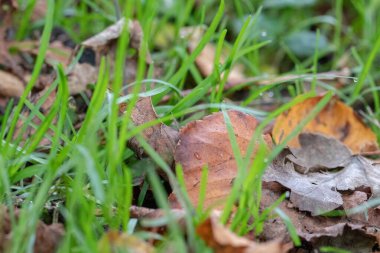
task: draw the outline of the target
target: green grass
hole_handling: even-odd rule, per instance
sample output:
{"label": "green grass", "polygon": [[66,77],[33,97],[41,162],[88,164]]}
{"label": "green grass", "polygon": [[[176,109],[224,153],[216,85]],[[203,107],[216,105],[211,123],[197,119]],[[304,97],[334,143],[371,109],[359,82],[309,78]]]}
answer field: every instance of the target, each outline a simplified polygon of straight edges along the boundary
{"label": "green grass", "polygon": [[[238,173],[220,219],[226,224],[235,203],[239,203],[230,228],[241,236],[251,232],[258,236],[263,231],[263,223],[275,214],[284,220],[295,245],[302,243],[289,219],[278,207],[285,195],[266,210],[260,210],[261,188],[261,177],[269,163],[279,154],[289,140],[326,105],[333,95],[362,110],[365,117],[380,139],[380,129],[376,125],[380,115],[379,79],[380,19],[377,14],[380,10],[377,1],[352,0],[329,3],[317,1],[316,5],[303,7],[301,12],[297,6],[277,7],[265,5],[265,1],[228,1],[206,0],[199,7],[195,1],[120,1],[117,11],[112,0],[83,1],[49,0],[46,17],[31,24],[30,20],[36,1],[20,0],[20,5],[26,13],[15,13],[16,39],[21,40],[30,38],[34,30],[42,30],[39,52],[29,81],[23,94],[17,102],[10,103],[1,117],[0,170],[0,202],[9,208],[12,220],[13,235],[10,252],[32,252],[36,224],[46,218],[47,206],[54,205],[54,209],[64,221],[66,232],[58,252],[98,252],[97,243],[108,228],[141,235],[134,230],[135,219],[130,218],[129,209],[132,203],[141,205],[151,191],[158,207],[162,208],[167,217],[168,234],[164,236],[146,233],[143,238],[159,238],[158,249],[164,251],[173,246],[179,252],[186,252],[189,246],[195,253],[210,251],[195,234],[196,225],[210,214],[203,202],[207,193],[208,169],[202,169],[198,206],[192,206],[184,187],[185,178],[180,164],[173,170],[141,136],[143,130],[160,123],[182,126],[187,122],[217,111],[223,112],[238,168]],[[123,76],[125,57],[133,52],[127,48],[129,37],[127,28],[117,43],[113,69],[110,58],[101,58],[99,77],[88,105],[87,113],[79,131],[74,130],[69,101],[68,81],[62,66],[56,66],[56,81],[38,103],[29,102],[28,95],[36,83],[41,72],[53,27],[62,27],[77,44],[116,21],[117,12],[126,18],[136,18],[141,24],[144,35],[138,58],[136,80],[131,86],[130,92],[121,98],[128,104],[125,112],[120,116],[118,96],[124,87]],[[314,96],[317,92],[326,92],[322,100],[299,125],[292,134],[271,151],[266,149],[260,137],[265,128],[280,114],[305,99]],[[255,116],[262,121],[251,141],[245,158],[240,153],[227,109],[237,109]],[[138,126],[132,126],[131,114],[139,96],[150,95],[160,118]],[[186,215],[186,236],[170,213],[166,190],[157,169],[164,172]],[[345,79],[349,84],[338,90],[316,75],[321,72],[337,69],[343,56],[349,59],[345,66],[352,70],[352,76]],[[213,72],[207,77],[202,76],[194,61],[209,42],[216,44],[216,58],[213,63]],[[316,41],[308,41],[312,51],[307,55],[299,55],[288,41],[291,36],[305,30],[314,32]],[[207,27],[194,52],[187,52],[187,42],[180,37],[180,29],[184,26],[200,26]],[[238,63],[244,65],[246,75],[256,79],[223,92],[230,71]],[[143,166],[125,143],[133,137],[137,138],[147,154],[150,166]],[[44,101],[55,88],[58,92],[50,111],[45,116],[39,110]],[[260,109],[264,95],[268,95],[280,104],[272,112]],[[140,196],[133,196],[134,178],[145,173],[145,181]],[[256,82],[293,74],[300,76],[285,82],[277,81],[261,87]],[[46,154],[38,147],[42,138],[52,141]],[[29,139],[24,140],[22,134],[33,124],[36,131]],[[248,160],[257,140],[261,144],[253,162]],[[16,124],[22,116],[24,121],[21,134],[15,138]],[[156,65],[147,69],[145,59],[149,51]],[[224,49],[229,52],[223,65],[218,63]],[[239,89],[245,97],[230,103]],[[172,33],[157,47],[165,30]],[[331,247],[325,247],[323,252],[344,252]],[[162,74],[158,79],[151,75],[157,67]],[[20,210],[19,218],[15,220],[15,202]],[[20,114],[25,107],[31,112],[25,117]],[[187,96],[180,96],[181,91],[192,88]],[[324,48],[320,46],[323,38],[330,44]],[[311,80],[311,89],[307,90],[306,79]],[[31,121],[37,116],[40,122],[37,126]],[[166,96],[170,97],[166,104],[159,103]],[[157,87],[150,87],[153,81]],[[327,11],[321,12],[323,6]]]}

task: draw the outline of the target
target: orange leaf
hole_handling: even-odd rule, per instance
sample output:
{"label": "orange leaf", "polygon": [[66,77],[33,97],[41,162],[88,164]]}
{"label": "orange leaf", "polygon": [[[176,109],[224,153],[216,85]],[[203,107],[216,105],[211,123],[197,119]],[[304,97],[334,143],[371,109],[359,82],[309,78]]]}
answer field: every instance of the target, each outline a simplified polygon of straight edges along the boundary
{"label": "orange leaf", "polygon": [[[208,177],[206,194],[206,198],[204,204],[205,207],[220,205],[229,193],[233,180],[236,176],[237,172],[237,166],[228,134],[223,114],[219,112],[206,117],[202,120],[191,122],[180,131],[180,139],[175,152],[175,161],[183,166],[186,188],[189,195],[190,199],[194,205],[198,204],[199,189],[202,167],[208,166]],[[245,156],[248,145],[259,122],[253,117],[244,113],[236,111],[229,111],[228,114],[230,118],[241,154]],[[271,139],[269,135],[263,135],[265,142],[271,144]]]}
{"label": "orange leaf", "polygon": [[249,240],[243,237],[240,237],[229,230],[229,229],[218,222],[217,217],[214,212],[208,219],[198,226],[196,231],[199,236],[204,240],[209,247],[213,249],[215,253],[264,253],[268,252],[275,253],[283,253],[287,252],[291,248],[291,244],[285,244],[278,241],[274,241],[263,243],[258,243]]}
{"label": "orange leaf", "polygon": [[[342,142],[347,146],[355,153],[371,151],[377,150],[378,146],[376,136],[369,127],[368,128],[352,109],[336,98],[333,98],[322,110],[319,114],[304,127],[302,132],[320,133],[337,139]],[[322,96],[312,98],[308,99],[294,106],[289,110],[281,114],[277,119],[274,125],[272,133],[274,139],[276,143],[280,143],[283,139],[291,133],[294,129],[310,112],[322,98]],[[288,142],[288,147],[300,147],[298,135]]]}

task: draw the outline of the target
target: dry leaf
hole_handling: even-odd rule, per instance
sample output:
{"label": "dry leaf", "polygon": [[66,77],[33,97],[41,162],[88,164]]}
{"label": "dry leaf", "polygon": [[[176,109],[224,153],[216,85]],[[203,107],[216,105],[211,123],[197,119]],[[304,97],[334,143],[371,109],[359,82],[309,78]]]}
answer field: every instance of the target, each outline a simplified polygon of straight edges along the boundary
{"label": "dry leaf", "polygon": [[[312,216],[306,213],[296,210],[288,200],[284,200],[279,207],[290,219],[296,229],[297,233],[304,241],[302,248],[309,250],[312,248],[316,249],[320,246],[333,246],[349,250],[353,252],[372,252],[372,249],[375,249],[379,242],[380,232],[378,229],[379,224],[368,222],[351,220],[344,217],[334,217]],[[276,217],[266,221],[264,227],[263,232],[259,237],[264,240],[271,240],[281,238],[285,242],[291,241],[288,231],[282,219]],[[280,197],[281,192],[275,192],[264,185],[262,203],[262,208],[269,207],[274,201]]]}
{"label": "dry leaf", "polygon": [[[36,232],[36,236],[34,244],[34,252],[43,253],[51,253],[55,252],[58,246],[60,241],[63,237],[64,233],[64,229],[63,225],[58,223],[47,225],[41,221],[37,223]],[[10,245],[8,245],[11,241],[12,237],[12,233],[11,218],[6,207],[0,205],[0,252],[3,252]],[[19,210],[15,210],[16,220],[18,216]]]}
{"label": "dry leaf", "polygon": [[[55,66],[57,63],[61,63],[65,67],[70,63],[70,59],[73,50],[71,48],[67,47],[60,41],[54,41],[50,43],[50,44],[46,52],[45,58],[45,62],[51,66]],[[40,41],[34,41],[28,40],[30,41],[20,41],[22,42],[17,41],[9,42],[7,47],[18,52],[23,53],[28,53],[34,55],[32,56],[37,56],[39,52]]]}
{"label": "dry leaf", "polygon": [[[108,53],[114,51],[115,43],[120,36],[123,30],[125,24],[125,20],[126,19],[122,18],[114,24],[108,27],[104,30],[96,35],[88,39],[81,43],[81,45],[91,48],[95,51],[101,54]],[[138,21],[134,20],[128,20],[128,27],[130,39],[129,41],[130,47],[135,49],[139,51],[141,46],[142,41],[143,33],[142,29]],[[148,52],[146,58],[147,63],[151,63],[151,58]]]}
{"label": "dry leaf", "polygon": [[[208,207],[222,204],[223,200],[228,196],[233,180],[236,176],[237,172],[237,166],[228,134],[223,114],[219,112],[206,117],[202,120],[191,122],[180,130],[180,139],[175,152],[175,162],[182,165],[185,179],[186,188],[191,201],[194,205],[198,205],[199,188],[202,168],[208,166],[208,177],[206,195],[204,206]],[[259,122],[253,117],[244,113],[236,111],[229,111],[228,114],[230,118],[239,148],[242,155],[245,156],[247,147],[252,137]],[[269,135],[263,135],[265,141],[270,147],[271,143],[271,139]],[[170,199],[174,199],[173,194]]]}
{"label": "dry leaf", "polygon": [[339,171],[315,172],[306,174],[296,171],[293,163],[286,158],[291,154],[288,150],[284,150],[267,169],[263,177],[264,182],[278,182],[291,190],[290,200],[295,206],[301,210],[309,211],[314,215],[330,211],[342,206],[343,200],[340,191],[355,190],[360,187],[369,187],[374,196],[379,196],[380,174],[380,170],[376,169],[369,160],[361,156],[352,156],[346,163],[343,169]]}
{"label": "dry leaf", "polygon": [[[376,135],[365,125],[352,109],[334,97],[316,117],[305,126],[302,132],[320,133],[330,137],[333,137],[341,141],[355,153],[377,150],[378,148]],[[289,111],[285,112],[278,117],[273,128],[272,134],[276,143],[279,143],[294,130],[294,129],[310,112],[322,98],[322,96],[312,98],[308,99],[292,107]],[[288,143],[289,147],[300,147],[297,136]]]}
{"label": "dry leaf", "polygon": [[213,249],[215,253],[265,253],[269,252],[274,253],[283,253],[287,252],[291,248],[291,244],[285,244],[278,241],[275,241],[263,243],[257,243],[249,240],[243,237],[239,237],[224,226],[218,221],[218,216],[213,213],[208,219],[198,226],[196,231],[199,236],[204,240],[209,247]]}
{"label": "dry leaf", "polygon": [[320,170],[324,170],[335,169],[339,167],[342,167],[348,163],[352,155],[350,151],[344,144],[337,140],[333,138],[329,138],[319,134],[307,133],[301,133],[299,136],[299,141],[302,148],[290,148],[291,154],[286,157],[295,164],[295,169],[299,172],[305,173],[310,172],[315,172]]}
{"label": "dry leaf", "polygon": [[74,67],[72,71],[68,74],[68,82],[69,90],[71,95],[79,94],[79,93],[84,91],[87,90],[87,86],[90,84],[95,84],[97,80],[98,74],[98,68],[95,67],[87,63],[79,63],[74,66]]}
{"label": "dry leaf", "polygon": [[37,0],[34,7],[33,12],[31,19],[32,21],[36,21],[41,19],[45,16],[47,9],[47,1],[45,0]]}
{"label": "dry leaf", "polygon": [[[214,67],[216,47],[212,43],[208,43],[204,48],[195,60],[195,62],[202,75],[207,77],[212,74]],[[202,37],[204,32],[204,28],[198,26],[196,27],[186,27],[181,29],[181,36],[187,38],[188,42],[188,48],[191,54],[194,51]],[[236,85],[241,84],[247,82],[247,77],[243,74],[242,65],[237,65],[235,64],[230,71],[225,88],[230,88]],[[226,58],[222,53],[220,60],[222,64],[225,62]]]}
{"label": "dry leaf", "polygon": [[92,48],[96,51],[102,51],[108,48],[111,41],[112,41],[120,37],[121,33],[122,33],[125,22],[125,19],[121,19],[114,24],[106,28],[106,29],[92,37],[86,40],[81,43],[83,46]]}
{"label": "dry leaf", "polygon": [[[145,129],[142,133],[143,136],[151,146],[170,167],[173,164],[175,147],[177,143],[178,139],[178,132],[162,123]],[[153,120],[157,120],[157,115],[152,105],[150,97],[139,99],[134,108],[132,112],[131,118],[135,126],[138,126]],[[144,150],[136,138],[132,138],[128,143],[131,149],[135,151],[138,156],[142,157],[146,155]]]}
{"label": "dry leaf", "polygon": [[[139,219],[142,218],[151,218],[149,219],[161,218],[165,215],[164,211],[160,209],[154,209],[143,207],[135,206],[131,206],[129,210],[130,212],[131,217]],[[184,219],[185,213],[186,215],[185,210],[181,209],[171,209],[170,212],[173,217],[178,220]]]}
{"label": "dry leaf", "polygon": [[344,203],[343,202],[343,207],[346,212],[348,217],[352,218],[352,219],[365,221],[366,218],[364,214],[360,213],[355,214],[351,214],[350,215],[349,210],[358,206],[365,203],[367,201],[367,197],[368,198],[366,193],[361,191],[355,191],[354,193],[350,194],[346,194],[342,195]]}
{"label": "dry leaf", "polygon": [[9,97],[20,97],[22,94],[24,90],[24,85],[22,81],[15,76],[9,73],[0,70],[0,96]]}
{"label": "dry leaf", "polygon": [[99,252],[108,253],[118,252],[141,253],[151,253],[156,252],[154,248],[150,245],[144,241],[137,237],[133,235],[128,235],[128,234],[115,231],[108,231],[100,240],[98,244],[98,248]]}

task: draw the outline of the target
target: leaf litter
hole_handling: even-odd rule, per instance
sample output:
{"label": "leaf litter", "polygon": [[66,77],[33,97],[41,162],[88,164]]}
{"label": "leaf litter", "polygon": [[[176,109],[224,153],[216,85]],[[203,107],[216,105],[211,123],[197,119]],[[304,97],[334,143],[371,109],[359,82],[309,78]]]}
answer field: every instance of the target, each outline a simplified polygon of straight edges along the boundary
{"label": "leaf litter", "polygon": [[[303,130],[301,134],[289,142],[289,146],[269,165],[264,175],[262,208],[269,207],[283,192],[290,191],[289,197],[278,206],[291,220],[304,243],[315,249],[325,245],[351,249],[357,252],[368,252],[378,250],[380,241],[380,208],[370,202],[380,197],[380,165],[359,154],[378,150],[376,136],[361,120],[351,108],[334,98]],[[237,171],[237,166],[223,115],[219,112],[188,124],[179,131],[162,123],[144,130],[141,134],[169,166],[181,164],[186,179],[185,185],[193,206],[199,205],[199,191],[202,168],[208,169],[206,198],[204,203],[207,208],[220,208],[228,195]],[[126,21],[122,19],[99,34],[84,41],[82,45],[92,50],[96,56],[95,63],[84,62],[68,67],[76,51],[61,41],[52,41],[45,60],[45,69],[30,97],[32,103],[37,103],[47,90],[55,78],[53,67],[58,61],[66,67],[71,95],[89,91],[88,85],[96,83],[100,56],[105,55],[114,57],[116,41],[119,37]],[[197,226],[197,234],[216,252],[288,252],[292,247],[290,236],[283,221],[277,217],[267,221],[263,233],[256,238],[267,242],[261,243],[238,236],[229,230],[227,226],[219,223],[217,212],[212,210],[210,217]],[[5,99],[21,96],[28,79],[28,67],[21,55],[26,54],[32,58],[37,55],[38,41],[13,42],[7,39],[4,27],[8,28],[12,25],[9,13],[4,14],[0,8],[0,21],[4,24],[0,30],[0,61],[0,86],[1,90],[0,105],[6,105]],[[278,145],[317,104],[323,96],[319,96],[303,101],[278,117],[273,128],[272,137]],[[98,248],[105,251],[128,248],[134,252],[154,252],[153,247],[137,237],[114,231],[108,231],[99,241]],[[233,110],[228,112],[239,148],[244,157],[249,142],[260,121],[247,114]],[[37,225],[37,235],[34,247],[36,252],[53,252],[64,233],[63,225],[59,224],[47,225],[41,222]],[[159,118],[152,104],[151,97],[138,99],[132,114],[132,122],[137,126]],[[215,47],[210,43],[195,61],[203,76],[211,75],[215,56]],[[139,52],[143,35],[139,22],[129,20],[127,26],[131,35],[129,46]],[[159,209],[149,209],[132,206],[130,215],[140,220],[162,218],[165,213]],[[11,236],[9,217],[6,211],[1,211],[3,221],[0,233],[0,247],[4,247]],[[130,83],[136,79],[137,57],[127,58],[124,83]],[[249,81],[240,68],[233,68],[228,79],[226,88]],[[131,139],[129,146],[139,158],[148,156],[136,140]],[[41,113],[48,113],[56,94],[54,90],[40,107]],[[16,136],[23,134],[22,139],[26,139],[35,132],[31,129],[19,134],[24,122],[19,120],[16,131]],[[183,209],[172,209],[171,214],[185,226]],[[43,1],[37,1],[40,11],[33,19],[41,18],[46,8]],[[262,138],[269,149],[273,146],[270,134],[262,134]],[[188,45],[191,53],[199,40],[193,38]],[[169,198],[174,207],[180,208],[173,193]],[[337,210],[346,214],[334,218],[328,215]],[[16,1],[6,1],[14,11],[18,8]],[[357,208],[366,205],[367,209],[351,212]],[[149,53],[146,58],[146,64],[152,64]],[[44,139],[39,145],[46,146],[50,143]],[[16,49],[16,55],[10,55],[10,48]],[[30,114],[29,110],[23,110],[24,118]],[[120,113],[124,113],[125,105],[120,105]],[[35,118],[31,121],[38,126],[39,120]]]}
{"label": "leaf litter", "polygon": [[[353,191],[361,187],[370,188],[373,196],[378,198],[378,186],[380,183],[380,171],[375,168],[368,159],[358,155],[342,156],[338,159],[345,158],[340,162],[333,156],[324,155],[325,150],[317,155],[315,153],[328,147],[323,144],[323,141],[330,143],[339,141],[334,139],[325,137],[321,135],[310,134],[311,139],[321,139],[314,142],[314,148],[304,149],[301,154],[306,158],[312,159],[307,168],[303,167],[305,160],[295,159],[296,154],[292,153],[292,149],[283,151],[266,171],[263,180],[267,182],[278,182],[287,188],[291,190],[290,199],[294,205],[303,211],[308,211],[315,215],[321,214],[335,209],[343,205],[343,200],[340,191]],[[314,169],[322,169],[319,171],[307,171],[310,167],[312,164]],[[310,135],[304,134],[299,137],[303,138]],[[326,165],[330,165],[329,170],[326,171]],[[303,168],[297,170],[296,167]],[[316,162],[318,166],[314,166]],[[331,150],[329,152],[336,152]]]}

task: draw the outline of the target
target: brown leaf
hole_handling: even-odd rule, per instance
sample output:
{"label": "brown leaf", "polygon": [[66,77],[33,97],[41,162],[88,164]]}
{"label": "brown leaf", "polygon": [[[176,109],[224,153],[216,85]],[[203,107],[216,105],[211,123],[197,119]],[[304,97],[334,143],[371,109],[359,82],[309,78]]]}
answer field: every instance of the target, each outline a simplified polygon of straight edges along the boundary
{"label": "brown leaf", "polygon": [[[51,66],[55,66],[57,63],[61,63],[65,68],[70,63],[70,59],[72,54],[72,49],[63,45],[62,41],[53,41],[49,46],[46,52],[45,58],[45,62]],[[15,50],[21,53],[28,53],[34,56],[37,56],[39,52],[40,42],[38,41],[34,41],[28,40],[30,41],[20,41],[22,42],[17,41],[9,42],[8,45],[9,49]]]}
{"label": "brown leaf", "polygon": [[294,169],[294,164],[286,158],[291,154],[285,149],[274,162],[267,169],[263,177],[264,182],[278,182],[291,190],[290,200],[295,206],[301,210],[309,211],[314,215],[320,214],[325,212],[330,211],[342,206],[343,200],[340,191],[354,190],[360,187],[370,187],[373,195],[378,196],[378,186],[380,183],[380,171],[374,167],[370,161],[363,157],[359,156],[352,156],[342,170],[338,171],[317,172],[305,174]]}
{"label": "brown leaf", "polygon": [[[63,237],[64,233],[64,229],[63,225],[58,223],[47,225],[41,221],[37,223],[36,232],[36,236],[34,244],[34,252],[43,253],[51,253],[55,252],[58,246],[60,241]],[[12,237],[12,230],[11,219],[7,209],[3,206],[0,206],[0,252],[2,252],[8,247],[11,241]],[[16,218],[17,220],[18,216],[19,210],[15,209]]]}
{"label": "brown leaf", "polygon": [[[212,43],[208,43],[204,48],[200,54],[196,58],[195,62],[202,75],[207,77],[212,74],[214,67],[216,47]],[[186,27],[181,29],[181,34],[183,37],[187,37],[188,42],[188,50],[192,53],[198,45],[199,42],[202,37],[204,31],[203,28],[198,26],[199,27]],[[230,71],[229,75],[227,79],[227,83],[225,88],[230,88],[236,85],[244,83],[248,80],[247,79],[243,72],[242,68],[243,66],[235,64]],[[224,50],[220,58],[220,63],[224,63],[226,59],[226,53]]]}
{"label": "brown leaf", "polygon": [[[353,221],[344,217],[334,217],[312,216],[306,213],[296,210],[288,200],[284,200],[279,207],[290,219],[292,223],[295,227],[298,235],[309,243],[303,243],[308,251],[313,248],[317,249],[321,246],[333,246],[349,250],[353,252],[370,252],[378,244],[380,232],[376,223],[358,221]],[[269,240],[281,238],[284,242],[291,241],[288,231],[284,223],[281,219],[276,217],[265,222],[263,233],[260,235],[260,239]],[[268,207],[279,197],[281,193],[272,191],[264,185],[262,203],[262,208]]]}
{"label": "brown leaf", "polygon": [[[143,136],[147,141],[168,165],[170,166],[173,164],[175,147],[177,143],[178,139],[178,132],[170,127],[162,123],[145,129],[142,133]],[[152,105],[150,97],[139,99],[134,108],[132,112],[131,118],[134,124],[134,125],[138,126],[153,120],[157,120],[157,115]],[[128,143],[131,149],[134,150],[137,155],[141,157],[146,155],[144,150],[136,138],[132,138]]]}
{"label": "brown leaf", "polygon": [[[302,132],[320,133],[330,137],[333,137],[341,141],[355,153],[377,150],[378,148],[376,135],[367,127],[351,108],[335,98],[330,101],[318,115],[303,128]],[[289,135],[300,122],[301,120],[305,118],[316,105],[321,100],[323,96],[313,97],[293,106],[290,110],[281,114],[277,119],[273,128],[272,134],[276,143],[280,143],[285,137]],[[301,147],[297,136],[288,143],[289,147]]]}
{"label": "brown leaf", "polygon": [[49,225],[44,224],[43,222],[39,222],[37,226],[36,235],[36,239],[34,247],[34,252],[45,253],[55,252],[58,247],[60,241],[63,237],[64,233],[64,228],[62,224],[57,223]]}
{"label": "brown leaf", "polygon": [[132,253],[151,253],[156,252],[154,248],[150,245],[144,241],[137,237],[133,235],[129,235],[125,233],[121,233],[116,231],[108,231],[100,240],[98,244],[98,248],[99,252],[111,253],[114,252],[122,252],[126,251]]}
{"label": "brown leaf", "polygon": [[315,172],[320,170],[324,170],[335,169],[339,167],[344,167],[350,159],[352,155],[349,149],[342,143],[334,138],[330,138],[320,134],[308,133],[301,133],[299,136],[299,141],[302,148],[290,148],[291,154],[286,157],[295,164],[295,169],[299,172],[305,173],[310,172]]}
{"label": "brown leaf", "polygon": [[22,81],[20,80],[15,76],[9,73],[0,70],[0,96],[11,97],[20,97],[24,90],[24,85]]}
{"label": "brown leaf", "polygon": [[351,214],[350,215],[349,210],[362,204],[366,202],[368,197],[366,193],[361,191],[355,191],[354,193],[350,194],[345,194],[342,196],[344,201],[343,206],[344,210],[348,213],[347,216],[353,219],[358,220],[362,220],[364,221],[366,219],[364,214],[359,214],[361,213],[355,214]]}
{"label": "brown leaf", "polygon": [[68,82],[69,90],[71,95],[79,94],[79,93],[84,91],[87,90],[87,86],[90,84],[95,84],[97,80],[98,74],[98,68],[91,65],[87,63],[79,63],[74,66],[74,67],[72,71],[68,74]]}
{"label": "brown leaf", "polygon": [[[101,54],[108,53],[114,50],[116,40],[119,38],[123,30],[125,24],[125,20],[126,19],[122,18],[114,24],[108,27],[104,30],[96,35],[88,39],[81,43],[83,46],[91,48],[95,51]],[[128,20],[128,25],[127,29],[129,30],[130,41],[129,42],[131,47],[139,51],[141,46],[142,41],[143,33],[142,29],[138,21],[132,20]],[[151,64],[151,58],[148,52],[146,56],[146,61]]]}
{"label": "brown leaf", "polygon": [[[142,218],[148,218],[152,219],[157,218],[162,218],[165,214],[163,210],[159,209],[154,209],[143,207],[135,206],[131,206],[129,210],[130,212],[131,217],[139,219]],[[171,209],[170,212],[172,216],[179,220],[184,218],[185,214],[185,210],[181,209]]]}
{"label": "brown leaf", "polygon": [[37,0],[34,7],[32,17],[31,16],[32,21],[36,21],[43,18],[45,16],[47,9],[47,1],[43,0]]}
{"label": "brown leaf", "polygon": [[122,33],[125,22],[125,19],[121,19],[114,24],[106,28],[106,29],[92,37],[86,40],[81,43],[83,46],[92,48],[96,51],[101,51],[106,50],[109,46],[110,43],[120,37],[121,33]]}
{"label": "brown leaf", "polygon": [[[228,134],[223,114],[219,112],[206,117],[202,120],[191,122],[180,130],[180,139],[175,152],[175,159],[176,163],[181,164],[184,172],[186,188],[191,201],[194,205],[198,205],[199,187],[202,168],[208,166],[208,177],[206,195],[204,206],[209,207],[217,205],[220,207],[223,201],[229,194],[233,179],[237,176],[237,166]],[[230,110],[228,114],[231,120],[234,132],[242,155],[245,156],[248,145],[259,122],[253,117],[244,113]],[[271,146],[271,139],[269,135],[262,135],[268,146]],[[172,194],[171,199],[174,199]]]}
{"label": "brown leaf", "polygon": [[275,241],[263,243],[257,243],[249,240],[243,237],[239,237],[224,226],[218,221],[218,217],[213,212],[212,215],[205,221],[198,226],[196,230],[197,234],[204,240],[209,247],[213,249],[215,253],[267,253],[265,252],[278,253],[287,252],[291,248],[291,244],[285,244],[278,241]]}

